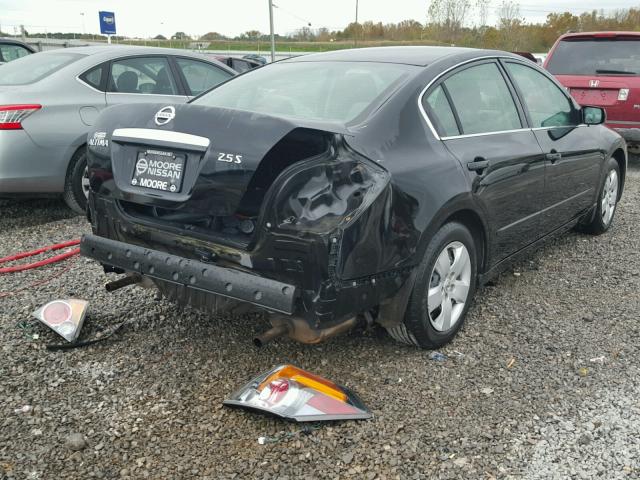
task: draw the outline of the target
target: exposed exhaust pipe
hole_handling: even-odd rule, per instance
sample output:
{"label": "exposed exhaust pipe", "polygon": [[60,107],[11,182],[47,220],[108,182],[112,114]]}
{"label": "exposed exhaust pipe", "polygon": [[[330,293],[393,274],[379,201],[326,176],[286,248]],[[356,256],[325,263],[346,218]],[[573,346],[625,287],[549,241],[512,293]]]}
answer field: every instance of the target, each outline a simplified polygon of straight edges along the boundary
{"label": "exposed exhaust pipe", "polygon": [[136,274],[131,274],[106,284],[105,288],[108,292],[112,292],[119,289],[133,284],[138,283],[142,280],[141,276]]}
{"label": "exposed exhaust pipe", "polygon": [[332,337],[347,332],[358,325],[358,317],[353,317],[337,325],[323,329],[316,329],[310,326],[307,321],[301,318],[274,315],[271,319],[272,328],[255,338],[253,342],[256,347],[261,347],[270,341],[286,334],[292,339],[305,344],[315,344],[320,343]]}
{"label": "exposed exhaust pipe", "polygon": [[260,348],[274,339],[282,336],[288,333],[288,327],[284,324],[279,324],[281,325],[274,326],[262,334],[254,338],[253,342],[256,347]]}

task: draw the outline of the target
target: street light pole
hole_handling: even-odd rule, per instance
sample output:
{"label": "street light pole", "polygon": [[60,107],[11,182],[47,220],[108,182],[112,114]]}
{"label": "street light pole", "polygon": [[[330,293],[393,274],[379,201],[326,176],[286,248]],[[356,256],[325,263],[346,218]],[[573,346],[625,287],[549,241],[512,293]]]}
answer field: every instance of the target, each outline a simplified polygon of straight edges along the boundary
{"label": "street light pole", "polygon": [[355,20],[355,37],[354,46],[357,46],[357,42],[358,38],[357,39],[358,31],[358,8],[359,0],[356,0]]}
{"label": "street light pole", "polygon": [[273,8],[273,4],[272,0],[268,0],[269,2],[269,8],[270,28],[271,50],[271,61],[274,62],[275,60],[275,42],[274,31]]}

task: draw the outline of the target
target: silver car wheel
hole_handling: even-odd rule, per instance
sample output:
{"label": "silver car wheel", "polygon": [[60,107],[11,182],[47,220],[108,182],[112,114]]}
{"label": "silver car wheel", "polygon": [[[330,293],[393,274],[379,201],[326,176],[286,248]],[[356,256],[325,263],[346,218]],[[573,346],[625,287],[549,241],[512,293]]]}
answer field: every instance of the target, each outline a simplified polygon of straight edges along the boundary
{"label": "silver car wheel", "polygon": [[88,198],[90,185],[89,182],[88,167],[85,167],[82,177],[81,181],[81,185],[83,193],[85,196],[85,198]]}
{"label": "silver car wheel", "polygon": [[443,332],[450,330],[459,321],[468,298],[471,279],[471,262],[469,253],[465,245],[457,241],[449,244],[441,251],[432,270],[427,299],[430,323],[436,331]]}
{"label": "silver car wheel", "polygon": [[601,203],[601,210],[603,225],[608,226],[612,219],[614,214],[617,202],[619,184],[617,170],[611,170],[607,176],[602,192]]}

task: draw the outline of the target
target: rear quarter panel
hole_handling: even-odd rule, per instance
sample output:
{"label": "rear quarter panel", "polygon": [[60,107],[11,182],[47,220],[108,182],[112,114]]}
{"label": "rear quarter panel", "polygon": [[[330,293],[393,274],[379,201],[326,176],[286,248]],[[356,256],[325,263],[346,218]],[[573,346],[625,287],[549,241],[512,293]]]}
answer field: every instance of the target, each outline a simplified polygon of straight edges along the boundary
{"label": "rear quarter panel", "polygon": [[[377,242],[384,246],[385,253],[375,260],[370,257],[370,261],[380,262],[375,268],[379,271],[420,264],[430,238],[451,215],[461,210],[471,209],[482,215],[478,207],[472,200],[468,180],[459,162],[451,155],[442,142],[434,137],[420,111],[418,100],[422,91],[433,76],[427,69],[399,92],[377,112],[367,125],[360,126],[354,138],[347,141],[358,151],[379,164],[391,173],[391,187],[392,191],[386,211],[388,222],[385,228],[379,228],[367,234],[378,236]],[[390,231],[394,232],[391,237],[383,238]]]}

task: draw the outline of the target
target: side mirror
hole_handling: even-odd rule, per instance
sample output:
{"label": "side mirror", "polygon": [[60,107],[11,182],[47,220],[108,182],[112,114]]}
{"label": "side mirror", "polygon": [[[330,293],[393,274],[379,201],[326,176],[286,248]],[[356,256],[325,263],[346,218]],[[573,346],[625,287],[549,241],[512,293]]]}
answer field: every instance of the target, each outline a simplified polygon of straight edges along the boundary
{"label": "side mirror", "polygon": [[590,106],[586,106],[582,108],[582,119],[584,124],[589,125],[600,125],[605,123],[606,119],[606,114],[604,109],[599,107]]}

